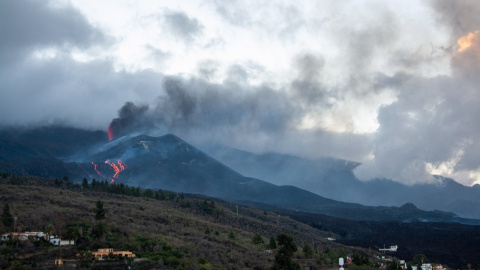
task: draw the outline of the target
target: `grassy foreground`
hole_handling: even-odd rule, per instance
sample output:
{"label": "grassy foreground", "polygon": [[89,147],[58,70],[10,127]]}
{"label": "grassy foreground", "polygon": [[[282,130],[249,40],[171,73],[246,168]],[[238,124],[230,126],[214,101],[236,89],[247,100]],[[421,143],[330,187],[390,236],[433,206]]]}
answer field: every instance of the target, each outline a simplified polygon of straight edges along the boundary
{"label": "grassy foreground", "polygon": [[[0,245],[0,269],[47,269],[53,267],[54,260],[59,258],[75,260],[76,268],[90,268],[126,269],[127,265],[134,269],[170,268],[183,269],[269,269],[273,264],[276,249],[272,249],[270,239],[282,233],[291,235],[298,248],[293,259],[302,266],[310,266],[320,269],[336,268],[339,256],[358,254],[365,256],[367,265],[375,265],[372,252],[364,249],[343,246],[324,238],[336,236],[332,233],[324,232],[276,213],[259,209],[243,207],[223,201],[198,195],[181,194],[158,190],[141,189],[98,181],[87,181],[77,184],[64,180],[3,175],[0,181],[0,206],[9,205],[13,215],[17,217],[15,228],[7,228],[0,223],[0,232],[21,231],[41,231],[60,236],[64,239],[75,239],[76,245],[72,247],[55,247],[43,241],[7,241]],[[135,252],[137,259],[132,262],[118,261],[100,262],[91,260],[90,251],[106,247]],[[104,218],[96,219],[97,201],[103,202]]]}

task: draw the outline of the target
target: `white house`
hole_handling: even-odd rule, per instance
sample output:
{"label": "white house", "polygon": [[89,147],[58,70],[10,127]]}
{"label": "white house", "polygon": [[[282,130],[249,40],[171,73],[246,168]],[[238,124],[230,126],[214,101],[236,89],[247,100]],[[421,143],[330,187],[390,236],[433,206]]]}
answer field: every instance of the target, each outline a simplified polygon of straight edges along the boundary
{"label": "white house", "polygon": [[29,237],[34,237],[32,238],[37,239],[44,238],[45,240],[46,235],[42,232],[11,232],[3,234],[2,234],[0,239],[1,241],[5,241],[9,239],[17,239],[21,241],[25,241],[28,240]]}
{"label": "white house", "polygon": [[[433,270],[433,269],[432,265],[428,263],[429,264],[422,264],[421,269],[422,270]],[[418,266],[412,265],[412,270],[418,270],[417,267]]]}
{"label": "white house", "polygon": [[382,248],[379,248],[379,251],[384,252],[396,252],[398,248],[398,246],[396,245],[394,246],[390,246],[389,248],[385,248],[385,246],[382,250]]}
{"label": "white house", "polygon": [[73,240],[61,240],[61,238],[57,236],[51,236],[50,235],[49,242],[56,246],[66,246],[75,245],[75,241]]}

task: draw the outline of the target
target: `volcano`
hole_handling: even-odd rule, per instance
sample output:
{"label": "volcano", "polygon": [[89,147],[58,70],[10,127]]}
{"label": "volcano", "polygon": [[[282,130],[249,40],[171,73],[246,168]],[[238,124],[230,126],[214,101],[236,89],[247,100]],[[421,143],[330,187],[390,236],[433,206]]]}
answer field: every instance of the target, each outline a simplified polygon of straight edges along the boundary
{"label": "volcano", "polygon": [[[89,157],[93,161],[100,163],[106,160],[120,160],[125,163],[128,168],[118,174],[118,182],[134,186],[153,189],[164,189],[173,191],[207,195],[242,204],[266,204],[291,210],[325,214],[331,216],[359,220],[436,221],[450,221],[479,224],[476,220],[462,219],[451,213],[436,211],[423,211],[415,207],[373,207],[352,203],[347,203],[325,198],[311,192],[292,186],[279,186],[254,178],[246,177],[193,146],[180,138],[172,134],[168,134],[160,137],[154,137],[143,135],[132,137],[123,137],[105,144],[94,151]],[[103,175],[117,173],[112,171],[108,172],[103,171]]]}
{"label": "volcano", "polygon": [[[256,205],[261,204],[268,207],[323,214],[353,220],[382,220],[407,221],[458,222],[469,224],[480,224],[478,220],[460,218],[453,213],[437,211],[424,211],[414,207],[401,207],[366,206],[359,204],[336,201],[291,185],[277,185],[255,178],[247,177],[176,136],[172,134],[156,137],[144,135],[134,136],[125,136],[109,141],[107,134],[103,133],[64,128],[52,128],[0,133],[0,172],[4,173],[50,177],[60,177],[67,176],[72,180],[80,182],[83,178],[107,180],[114,183],[153,189],[160,189],[181,192],[206,195],[245,205]],[[353,167],[357,164],[346,164]]]}

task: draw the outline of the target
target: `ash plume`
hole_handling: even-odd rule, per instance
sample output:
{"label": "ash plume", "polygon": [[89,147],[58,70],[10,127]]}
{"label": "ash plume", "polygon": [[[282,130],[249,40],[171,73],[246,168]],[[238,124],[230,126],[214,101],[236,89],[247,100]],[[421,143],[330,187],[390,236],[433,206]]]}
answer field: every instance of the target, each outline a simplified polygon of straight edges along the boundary
{"label": "ash plume", "polygon": [[132,102],[126,102],[120,109],[118,112],[118,118],[114,118],[109,125],[108,130],[109,139],[111,140],[116,138],[127,134],[133,131],[138,131],[139,128],[143,128],[145,125],[145,121],[143,120],[149,108],[148,105],[141,104],[137,105]]}

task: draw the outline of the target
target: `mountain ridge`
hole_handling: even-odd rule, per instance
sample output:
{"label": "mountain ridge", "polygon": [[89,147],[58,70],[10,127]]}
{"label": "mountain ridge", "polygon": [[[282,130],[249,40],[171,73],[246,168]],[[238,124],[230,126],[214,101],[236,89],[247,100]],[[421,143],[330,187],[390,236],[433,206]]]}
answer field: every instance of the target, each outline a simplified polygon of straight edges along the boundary
{"label": "mountain ridge", "polygon": [[325,158],[314,160],[310,160],[290,155],[274,154],[257,154],[246,151],[228,147],[209,144],[206,148],[209,154],[236,170],[245,175],[261,179],[279,185],[294,185],[313,192],[324,197],[355,203],[372,206],[386,205],[391,206],[400,206],[410,201],[421,208],[432,211],[437,209],[448,212],[453,212],[463,217],[480,219],[480,185],[475,185],[471,187],[464,186],[452,179],[434,175],[437,183],[426,183],[409,186],[386,179],[374,179],[367,181],[360,181],[355,175],[353,171],[361,163],[332,158]]}
{"label": "mountain ridge", "polygon": [[[461,222],[471,224],[480,224],[478,220],[463,219],[450,213],[438,211],[425,211],[418,209],[411,209],[404,211],[397,207],[374,207],[335,200],[323,197],[295,186],[284,185],[280,186],[252,177],[246,177],[229,166],[198,149],[174,134],[167,134],[160,137],[155,137],[144,135],[122,137],[110,142],[99,142],[98,138],[89,138],[92,142],[91,147],[85,147],[79,154],[72,150],[71,155],[63,160],[64,155],[53,157],[49,154],[42,157],[31,158],[30,163],[21,168],[27,173],[40,176],[62,177],[61,173],[79,181],[83,178],[93,178],[108,179],[131,185],[155,189],[160,188],[180,192],[196,193],[230,200],[260,202],[274,205],[297,211],[307,211],[356,220],[394,220],[407,222],[418,221]],[[126,168],[117,171],[109,163],[123,161]],[[49,143],[39,144],[46,148],[44,152],[49,153]],[[6,168],[5,161],[0,161],[0,170]],[[65,138],[66,143],[70,138]],[[47,136],[48,141],[52,138]]]}

